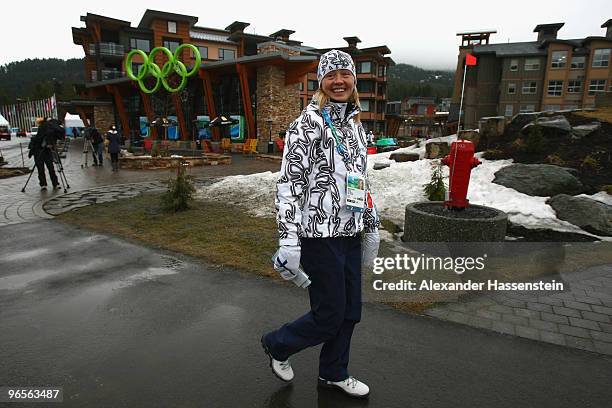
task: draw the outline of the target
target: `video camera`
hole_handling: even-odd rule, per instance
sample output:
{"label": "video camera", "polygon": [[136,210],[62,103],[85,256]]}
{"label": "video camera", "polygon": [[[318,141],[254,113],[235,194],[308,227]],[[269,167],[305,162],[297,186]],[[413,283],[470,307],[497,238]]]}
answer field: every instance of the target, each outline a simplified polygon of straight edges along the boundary
{"label": "video camera", "polygon": [[62,140],[65,139],[65,128],[58,119],[49,118],[44,121],[39,127],[37,136],[40,136],[41,140],[41,145],[43,148],[48,147],[55,146],[58,140]]}

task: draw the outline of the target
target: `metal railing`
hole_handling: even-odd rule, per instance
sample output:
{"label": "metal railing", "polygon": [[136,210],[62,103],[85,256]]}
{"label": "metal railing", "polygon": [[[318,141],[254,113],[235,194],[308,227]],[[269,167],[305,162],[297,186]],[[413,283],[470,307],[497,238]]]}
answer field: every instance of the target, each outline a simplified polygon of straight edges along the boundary
{"label": "metal railing", "polygon": [[102,42],[98,43],[90,44],[89,49],[89,55],[94,56],[94,55],[107,56],[114,56],[123,57],[125,53],[125,47],[120,44],[109,42]]}

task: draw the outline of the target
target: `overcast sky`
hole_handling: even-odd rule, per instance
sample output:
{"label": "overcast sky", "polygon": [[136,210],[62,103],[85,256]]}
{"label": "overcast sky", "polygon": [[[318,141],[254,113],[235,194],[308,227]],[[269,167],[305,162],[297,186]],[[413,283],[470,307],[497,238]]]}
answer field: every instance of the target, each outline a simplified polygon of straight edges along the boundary
{"label": "overcast sky", "polygon": [[0,25],[0,65],[29,58],[57,57],[61,58],[84,57],[83,48],[72,43],[71,27],[83,27],[80,17],[88,12],[129,21],[136,27],[146,8],[196,16],[200,19],[196,25],[222,29],[236,20],[250,23],[245,32],[267,35],[283,28],[296,31],[291,38],[301,41],[306,45],[322,48],[346,45],[342,37],[355,35],[361,39],[360,47],[387,45],[396,63],[407,63],[426,68],[455,69],[459,40],[455,33],[475,29],[496,29],[498,34],[492,34],[492,43],[534,41],[537,34],[532,32],[537,24],[562,22],[566,25],[559,31],[559,38],[566,39],[605,35],[605,30],[599,27],[612,16],[612,2],[608,0],[561,0],[451,1],[447,0],[423,1],[306,1],[229,0],[221,1],[149,0],[145,2],[122,0],[80,0],[33,2],[25,0],[12,0],[3,3],[2,21]]}

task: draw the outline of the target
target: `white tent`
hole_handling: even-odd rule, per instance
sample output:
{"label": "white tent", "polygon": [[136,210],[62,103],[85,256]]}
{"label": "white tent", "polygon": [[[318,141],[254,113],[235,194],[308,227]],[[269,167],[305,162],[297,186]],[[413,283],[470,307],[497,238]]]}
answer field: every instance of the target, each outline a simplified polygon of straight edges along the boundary
{"label": "white tent", "polygon": [[64,127],[67,128],[71,128],[75,127],[80,128],[84,127],[84,123],[83,122],[78,115],[73,115],[69,113],[66,113],[64,120]]}
{"label": "white tent", "polygon": [[0,114],[0,125],[2,125],[9,126],[9,122]]}

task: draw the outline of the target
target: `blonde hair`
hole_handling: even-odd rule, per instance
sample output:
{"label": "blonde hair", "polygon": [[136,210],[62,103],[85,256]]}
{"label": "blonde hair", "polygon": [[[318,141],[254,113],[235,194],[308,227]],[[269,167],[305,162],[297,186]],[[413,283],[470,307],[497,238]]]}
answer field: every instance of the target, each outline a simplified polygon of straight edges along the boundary
{"label": "blonde hair", "polygon": [[[313,98],[317,104],[320,110],[329,102],[330,98],[320,87],[313,96]],[[349,101],[354,103],[354,104],[361,109],[358,92],[355,86],[351,95],[349,98]],[[352,118],[356,121],[354,122],[360,123],[360,112]]]}

